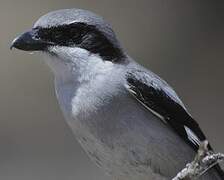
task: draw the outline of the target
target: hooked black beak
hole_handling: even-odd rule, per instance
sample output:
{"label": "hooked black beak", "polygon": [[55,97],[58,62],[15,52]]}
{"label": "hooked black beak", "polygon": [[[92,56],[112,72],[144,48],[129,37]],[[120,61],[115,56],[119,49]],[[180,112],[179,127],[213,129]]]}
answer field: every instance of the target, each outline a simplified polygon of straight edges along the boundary
{"label": "hooked black beak", "polygon": [[10,49],[14,48],[26,51],[42,51],[46,49],[48,45],[50,45],[52,44],[48,42],[43,40],[39,37],[36,29],[33,29],[29,31],[24,33],[13,40],[11,45],[10,48]]}

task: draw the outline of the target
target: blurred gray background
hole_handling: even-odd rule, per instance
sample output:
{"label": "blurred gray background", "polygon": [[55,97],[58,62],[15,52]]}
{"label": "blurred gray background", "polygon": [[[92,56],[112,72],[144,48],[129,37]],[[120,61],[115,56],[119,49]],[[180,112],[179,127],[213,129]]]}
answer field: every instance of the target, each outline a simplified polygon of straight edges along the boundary
{"label": "blurred gray background", "polygon": [[38,54],[32,55],[19,51],[9,51],[10,41],[17,35],[30,28],[35,21],[42,15],[52,10],[75,7],[91,10],[105,17],[112,25],[123,45],[132,57],[157,73],[169,82],[176,90],[191,113],[200,124],[214,148],[218,151],[224,152],[224,145],[223,141],[224,131],[223,103],[224,99],[224,49],[224,1],[210,0],[168,0],[86,0],[10,0],[0,0],[0,99],[0,180],[103,180],[110,179],[89,160],[79,146],[63,118],[55,98],[52,75]]}

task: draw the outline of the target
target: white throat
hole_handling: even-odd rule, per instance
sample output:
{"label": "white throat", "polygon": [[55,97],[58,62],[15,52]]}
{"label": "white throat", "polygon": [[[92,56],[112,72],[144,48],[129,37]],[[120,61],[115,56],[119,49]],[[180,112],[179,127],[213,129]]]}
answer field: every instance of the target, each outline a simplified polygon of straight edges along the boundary
{"label": "white throat", "polygon": [[[102,93],[100,89],[104,88],[104,92],[113,92],[110,86],[111,83],[108,81],[117,81],[117,79],[112,77],[112,75],[116,75],[116,68],[114,73],[115,64],[109,61],[102,60],[100,56],[90,53],[86,50],[79,48],[53,47],[50,52],[57,54],[57,56],[52,56],[47,58],[47,62],[53,72],[55,76],[56,94],[63,111],[69,114],[72,110],[72,114],[76,114],[80,112],[80,109],[88,109],[87,107],[94,110],[95,105],[92,104],[93,101],[97,103],[101,100],[95,97],[103,97]],[[95,96],[91,96],[92,93]],[[82,100],[85,99],[85,101]]]}
{"label": "white throat", "polygon": [[112,62],[108,61],[104,61],[101,57],[96,54],[93,54],[86,50],[81,48],[75,47],[67,47],[55,46],[57,47],[52,47],[48,50],[52,53],[57,55],[55,56],[48,56],[47,60],[47,64],[49,65],[53,72],[56,78],[61,80],[64,82],[71,81],[75,80],[81,83],[89,81],[97,76],[101,74],[107,73],[113,69],[114,65]]}

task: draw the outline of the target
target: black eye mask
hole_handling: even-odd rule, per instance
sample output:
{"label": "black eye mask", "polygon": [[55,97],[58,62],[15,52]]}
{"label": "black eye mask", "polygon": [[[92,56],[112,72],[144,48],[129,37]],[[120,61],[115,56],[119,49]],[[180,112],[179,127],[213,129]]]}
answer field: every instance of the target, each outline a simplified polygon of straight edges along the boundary
{"label": "black eye mask", "polygon": [[114,46],[114,44],[110,42],[106,36],[102,33],[94,26],[89,25],[82,23],[73,23],[75,24],[70,24],[61,26],[46,28],[37,27],[37,34],[39,38],[43,40],[54,44],[55,45],[72,47],[73,46],[79,47],[87,50],[91,52],[91,53],[98,54],[106,60],[116,61],[116,59],[122,59],[124,56],[122,52],[119,48]]}

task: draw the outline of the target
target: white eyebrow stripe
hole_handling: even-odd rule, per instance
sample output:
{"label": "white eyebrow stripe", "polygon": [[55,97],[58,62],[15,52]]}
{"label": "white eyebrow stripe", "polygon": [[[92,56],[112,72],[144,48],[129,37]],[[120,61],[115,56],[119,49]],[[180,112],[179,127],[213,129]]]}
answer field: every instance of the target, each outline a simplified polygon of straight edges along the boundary
{"label": "white eyebrow stripe", "polygon": [[186,126],[184,126],[186,132],[189,140],[196,145],[200,145],[201,141],[200,140],[192,130]]}

